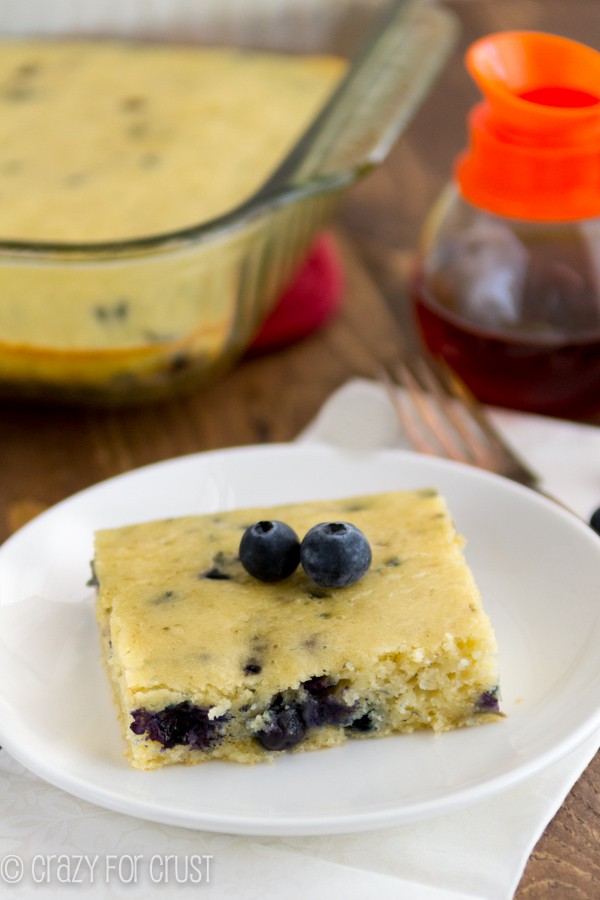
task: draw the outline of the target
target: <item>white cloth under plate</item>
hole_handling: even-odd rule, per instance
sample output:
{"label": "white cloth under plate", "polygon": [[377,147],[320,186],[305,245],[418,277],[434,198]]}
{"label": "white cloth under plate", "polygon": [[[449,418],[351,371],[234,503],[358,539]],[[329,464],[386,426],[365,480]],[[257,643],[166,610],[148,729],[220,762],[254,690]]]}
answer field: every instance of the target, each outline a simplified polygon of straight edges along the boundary
{"label": "white cloth under plate", "polygon": [[[561,761],[496,797],[444,816],[367,833],[305,837],[262,838],[204,833],[139,820],[95,807],[43,782],[0,751],[0,892],[15,870],[14,856],[22,860],[26,871],[22,882],[5,887],[7,897],[166,897],[205,896],[214,900],[358,900],[372,896],[387,900],[506,900],[513,895],[533,846],[600,745],[600,735],[595,735]],[[502,431],[543,477],[546,488],[586,518],[600,502],[600,428],[503,411],[491,412]],[[337,391],[298,440],[316,440],[346,447],[389,447],[406,445],[383,389],[373,383],[356,379]],[[45,860],[54,854],[69,857],[72,877],[78,857],[101,857],[92,882],[83,862],[75,884],[59,884],[56,863],[41,863],[34,872],[39,877],[45,864],[52,873],[52,885],[32,882],[31,863],[38,856]],[[179,857],[183,883],[169,882],[150,880],[149,863],[154,855]],[[138,879],[128,884],[128,866],[106,878],[106,856],[118,858],[140,857]],[[208,884],[206,862],[199,867],[204,880],[199,884],[185,878],[184,860],[196,856],[210,857]]]}

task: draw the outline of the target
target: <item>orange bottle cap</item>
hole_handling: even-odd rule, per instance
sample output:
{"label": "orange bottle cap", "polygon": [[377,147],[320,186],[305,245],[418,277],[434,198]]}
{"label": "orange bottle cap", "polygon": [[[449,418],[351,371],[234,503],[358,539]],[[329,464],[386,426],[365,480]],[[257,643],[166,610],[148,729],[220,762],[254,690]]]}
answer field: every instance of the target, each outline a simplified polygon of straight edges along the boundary
{"label": "orange bottle cap", "polygon": [[583,44],[554,35],[535,32],[504,32],[488,36],[472,44],[466,55],[466,66],[486,98],[472,109],[469,119],[469,146],[456,162],[456,177],[463,196],[474,205],[506,217],[539,221],[569,221],[600,216],[600,53]]}

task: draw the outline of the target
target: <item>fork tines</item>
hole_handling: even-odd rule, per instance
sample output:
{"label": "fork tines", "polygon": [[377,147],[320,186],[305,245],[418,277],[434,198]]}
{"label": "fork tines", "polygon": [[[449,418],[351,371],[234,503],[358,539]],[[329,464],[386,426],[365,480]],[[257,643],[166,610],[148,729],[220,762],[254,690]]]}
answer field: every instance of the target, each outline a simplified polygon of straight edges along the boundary
{"label": "fork tines", "polygon": [[538,478],[504,440],[485,413],[482,407],[465,385],[443,360],[424,353],[411,352],[381,371],[381,379],[385,385],[399,420],[412,446],[421,452],[469,463],[498,473],[531,487],[537,486]]}

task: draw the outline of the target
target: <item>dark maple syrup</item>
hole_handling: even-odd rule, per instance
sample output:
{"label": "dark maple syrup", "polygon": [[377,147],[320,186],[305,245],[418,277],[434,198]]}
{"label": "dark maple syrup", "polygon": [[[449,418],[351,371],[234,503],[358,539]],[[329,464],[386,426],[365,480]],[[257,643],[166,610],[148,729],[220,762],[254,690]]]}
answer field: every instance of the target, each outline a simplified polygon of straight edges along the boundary
{"label": "dark maple syrup", "polygon": [[425,342],[432,352],[443,357],[460,376],[478,398],[489,404],[549,415],[576,418],[587,416],[600,411],[600,328],[581,337],[556,339],[533,333],[509,334],[466,323],[455,316],[426,293],[421,285],[415,293],[415,313]]}

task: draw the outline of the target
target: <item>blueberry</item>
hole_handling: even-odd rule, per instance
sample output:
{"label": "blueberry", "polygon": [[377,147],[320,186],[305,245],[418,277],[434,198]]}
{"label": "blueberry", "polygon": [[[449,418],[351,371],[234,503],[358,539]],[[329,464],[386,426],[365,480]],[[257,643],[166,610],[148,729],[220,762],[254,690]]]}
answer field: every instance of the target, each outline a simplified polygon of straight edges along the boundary
{"label": "blueberry", "polygon": [[600,534],[600,507],[595,510],[590,519],[590,524],[593,530]]}
{"label": "blueberry", "polygon": [[86,581],[86,586],[91,587],[99,587],[99,582],[95,568],[95,561],[91,559],[90,564],[91,572],[91,576],[87,582]]}
{"label": "blueberry", "polygon": [[307,681],[300,683],[306,692],[312,695],[321,696],[330,693],[335,686],[335,682],[328,675],[322,675],[320,676],[315,676]]}
{"label": "blueberry", "polygon": [[136,709],[132,713],[133,720],[130,726],[131,731],[138,735],[146,735],[149,739],[161,743],[164,748],[171,748],[177,745],[183,745],[195,749],[210,749],[218,739],[220,723],[207,717],[210,710],[185,702],[169,706],[157,711],[151,711],[145,708]]}
{"label": "blueberry", "polygon": [[475,703],[475,710],[478,712],[498,712],[500,711],[498,694],[499,696],[499,687],[497,686],[488,691],[483,692],[477,699]]}
{"label": "blueberry", "polygon": [[326,725],[344,727],[350,724],[355,714],[353,707],[349,707],[334,695],[317,696],[309,694],[302,703],[302,718],[307,726],[320,727]]}
{"label": "blueberry", "polygon": [[231,580],[231,576],[227,573],[216,567],[213,567],[203,573],[200,577],[213,580]]}
{"label": "blueberry", "polygon": [[371,714],[368,712],[353,721],[347,726],[350,731],[361,733],[368,733],[374,731],[376,727]]}
{"label": "blueberry", "polygon": [[266,728],[256,734],[256,738],[265,749],[271,751],[280,751],[290,749],[298,744],[304,739],[306,728],[300,709],[294,704],[286,705],[277,699],[271,709],[272,721]]}
{"label": "blueberry", "polygon": [[243,668],[244,674],[249,675],[254,675],[259,674],[262,670],[262,666],[258,660],[254,658],[250,658],[245,664]]}
{"label": "blueberry", "polygon": [[277,582],[290,576],[298,566],[300,557],[300,542],[295,532],[286,523],[275,521],[260,521],[246,529],[241,540],[239,550],[240,561],[248,573],[259,580],[266,582]]}
{"label": "blueberry", "polygon": [[336,692],[337,684],[327,676],[317,676],[303,683],[300,690],[294,693],[288,692],[285,697],[281,694],[275,695],[268,708],[268,724],[254,736],[263,748],[269,751],[278,751],[289,750],[303,741],[308,730],[325,726],[342,727],[350,727],[357,715],[356,705],[347,706]]}
{"label": "blueberry", "polygon": [[341,588],[355,583],[365,574],[371,563],[371,550],[365,535],[353,524],[341,522],[330,522],[316,525],[308,531],[301,545],[300,554],[301,563],[307,575],[317,584],[323,587]]}

